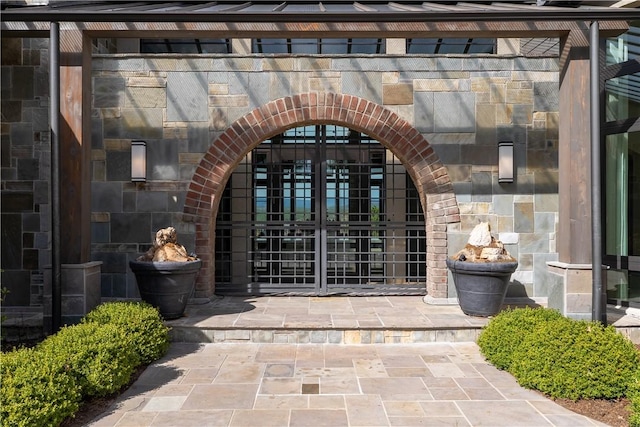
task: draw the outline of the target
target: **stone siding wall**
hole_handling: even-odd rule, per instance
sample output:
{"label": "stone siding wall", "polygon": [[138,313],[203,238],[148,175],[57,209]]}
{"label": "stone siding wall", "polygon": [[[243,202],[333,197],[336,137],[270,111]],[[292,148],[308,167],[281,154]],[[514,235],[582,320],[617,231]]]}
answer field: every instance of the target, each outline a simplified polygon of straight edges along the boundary
{"label": "stone siding wall", "polygon": [[[494,232],[520,262],[510,296],[546,297],[550,278],[545,261],[556,260],[555,235],[557,224],[558,62],[549,58],[447,56],[443,57],[391,56],[336,57],[304,56],[272,58],[229,56],[147,56],[119,55],[93,58],[93,258],[103,261],[103,298],[136,297],[135,282],[127,267],[127,260],[146,249],[155,229],[171,224],[177,227],[181,242],[189,249],[195,246],[194,224],[184,221],[183,212],[186,190],[195,170],[208,147],[238,119],[272,101],[302,93],[323,92],[357,96],[390,110],[419,130],[447,168],[460,210],[460,222],[447,227],[448,253],[454,253],[465,244],[469,231],[480,221],[489,221]],[[147,140],[149,180],[143,185],[129,182],[129,152],[131,139]],[[497,184],[497,141],[508,140],[514,141],[517,177],[514,184]]]}
{"label": "stone siding wall", "polygon": [[1,131],[1,216],[2,244],[1,251],[2,287],[8,289],[3,306],[21,306],[38,305],[42,303],[44,266],[50,263],[50,187],[49,74],[48,39],[35,38],[29,39],[12,38],[3,36],[1,40]]}
{"label": "stone siding wall", "polygon": [[[145,55],[94,55],[92,85],[92,258],[102,262],[102,299],[138,297],[134,279],[126,262],[148,248],[154,231],[170,224],[177,227],[181,243],[191,250],[196,246],[196,226],[185,219],[184,210],[189,182],[211,144],[241,117],[278,99],[314,92],[352,95],[389,109],[417,129],[443,162],[453,185],[461,221],[447,226],[447,253],[452,254],[464,244],[471,229],[478,221],[489,221],[494,232],[520,262],[510,296],[546,297],[553,277],[548,274],[546,262],[557,260],[555,245],[558,210],[558,60],[553,58],[435,56],[304,56],[269,58],[253,56],[149,56]],[[50,262],[50,213],[49,202],[50,152],[48,110],[48,39],[2,39],[2,283],[11,289],[6,305],[36,305],[41,303],[43,270]],[[515,147],[517,177],[514,184],[497,184],[497,141],[513,140]],[[133,139],[145,139],[148,149],[148,181],[144,184],[130,183],[130,144]],[[96,51],[112,50],[98,43]],[[449,286],[448,296],[454,296],[453,286]]]}
{"label": "stone siding wall", "polygon": [[[1,139],[0,170],[1,177],[0,228],[2,232],[1,265],[1,286],[9,290],[2,305],[9,306],[37,306],[42,303],[45,267],[51,264],[50,232],[51,226],[50,192],[51,160],[49,111],[49,38],[20,38],[3,36],[1,40],[1,122],[0,135]],[[93,53],[108,53],[114,51],[114,39],[96,39],[93,48]]]}

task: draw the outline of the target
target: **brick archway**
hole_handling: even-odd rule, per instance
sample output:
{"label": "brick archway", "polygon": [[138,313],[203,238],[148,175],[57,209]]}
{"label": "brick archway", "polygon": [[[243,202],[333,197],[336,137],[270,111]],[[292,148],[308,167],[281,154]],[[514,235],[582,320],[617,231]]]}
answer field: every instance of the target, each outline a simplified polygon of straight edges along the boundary
{"label": "brick archway", "polygon": [[447,251],[447,224],[460,221],[459,212],[452,185],[446,170],[427,140],[411,124],[383,106],[352,95],[313,92],[287,97],[272,101],[252,111],[238,120],[214,141],[203,157],[192,178],[188,191],[184,209],[185,219],[196,224],[195,250],[204,263],[196,286],[196,297],[210,297],[215,292],[215,255],[214,250],[216,219],[219,203],[229,176],[247,154],[265,140],[290,128],[312,124],[334,124],[348,127],[373,137],[394,153],[403,164],[412,178],[419,193],[425,217],[427,260],[427,291],[430,296],[437,298],[447,297],[447,270],[445,262]]}

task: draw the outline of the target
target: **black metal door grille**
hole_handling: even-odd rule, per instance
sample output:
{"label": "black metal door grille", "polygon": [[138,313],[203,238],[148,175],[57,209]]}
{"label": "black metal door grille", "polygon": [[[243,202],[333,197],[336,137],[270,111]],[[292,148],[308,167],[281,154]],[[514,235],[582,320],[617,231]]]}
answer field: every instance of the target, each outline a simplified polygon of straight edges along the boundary
{"label": "black metal door grille", "polygon": [[217,220],[216,241],[216,292],[222,294],[254,294],[277,293],[322,294],[342,293],[351,294],[425,294],[426,253],[423,215],[417,192],[405,169],[390,152],[373,139],[344,127],[334,126],[307,126],[290,130],[263,143],[250,154],[233,173],[225,190]]}

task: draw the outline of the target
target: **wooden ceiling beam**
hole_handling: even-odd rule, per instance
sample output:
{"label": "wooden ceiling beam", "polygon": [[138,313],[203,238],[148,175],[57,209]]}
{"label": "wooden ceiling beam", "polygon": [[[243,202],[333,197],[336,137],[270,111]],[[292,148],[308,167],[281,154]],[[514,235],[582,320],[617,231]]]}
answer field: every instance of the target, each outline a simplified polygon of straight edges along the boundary
{"label": "wooden ceiling beam", "polygon": [[[518,37],[559,37],[573,30],[585,30],[590,22],[578,21],[542,21],[528,22],[518,21],[496,22],[477,22],[461,21],[459,22],[359,22],[355,23],[337,22],[273,22],[269,23],[233,22],[88,22],[79,23],[65,22],[60,23],[61,30],[75,30],[86,31],[94,37],[126,37],[143,38],[197,38],[208,37],[238,38],[273,37],[285,38],[298,37],[308,37],[315,38],[325,36],[330,33],[332,37],[387,37],[402,38],[425,37],[425,33],[429,33],[427,37],[495,37],[499,38]],[[30,23],[7,21],[1,23],[0,31],[27,33],[31,31],[48,31],[49,22],[34,22]],[[601,37],[609,37],[618,35],[629,29],[625,21],[601,21],[600,26]]]}

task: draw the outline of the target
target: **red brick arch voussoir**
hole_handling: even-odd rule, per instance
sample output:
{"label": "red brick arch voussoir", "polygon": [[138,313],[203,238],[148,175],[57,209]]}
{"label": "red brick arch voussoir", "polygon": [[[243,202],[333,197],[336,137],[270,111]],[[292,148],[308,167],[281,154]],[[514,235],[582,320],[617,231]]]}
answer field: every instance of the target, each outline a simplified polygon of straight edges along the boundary
{"label": "red brick arch voussoir", "polygon": [[311,124],[332,124],[345,126],[373,137],[395,154],[410,174],[420,195],[425,217],[427,260],[427,293],[435,298],[447,297],[447,271],[445,262],[447,253],[447,224],[460,222],[459,210],[450,179],[445,168],[429,143],[418,130],[395,113],[378,104],[353,95],[312,92],[277,99],[257,108],[235,122],[211,144],[195,171],[188,189],[184,209],[185,220],[195,223],[196,231],[195,251],[203,262],[196,286],[195,297],[211,297],[215,291],[215,247],[215,223],[220,199],[229,176],[245,156],[263,141],[290,128]]}

